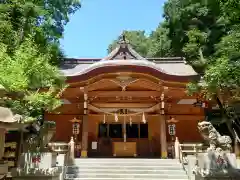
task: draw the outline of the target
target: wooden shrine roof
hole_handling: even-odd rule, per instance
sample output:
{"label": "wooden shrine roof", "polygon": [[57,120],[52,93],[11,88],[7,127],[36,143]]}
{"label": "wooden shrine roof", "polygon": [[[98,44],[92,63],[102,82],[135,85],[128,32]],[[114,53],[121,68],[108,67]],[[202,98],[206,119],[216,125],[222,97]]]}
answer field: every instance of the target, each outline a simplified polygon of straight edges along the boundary
{"label": "wooden shrine roof", "polygon": [[98,70],[102,68],[111,67],[109,68],[116,67],[125,66],[125,69],[129,69],[129,71],[136,67],[140,68],[141,72],[145,67],[145,71],[149,71],[151,69],[155,71],[169,76],[178,77],[198,77],[198,75],[190,65],[186,64],[185,59],[181,57],[177,57],[155,58],[147,58],[143,57],[133,49],[127,41],[124,36],[118,43],[117,47],[108,55],[102,59],[98,58],[92,59],[81,59],[65,58],[60,68],[61,72],[67,77],[81,76],[90,72]]}

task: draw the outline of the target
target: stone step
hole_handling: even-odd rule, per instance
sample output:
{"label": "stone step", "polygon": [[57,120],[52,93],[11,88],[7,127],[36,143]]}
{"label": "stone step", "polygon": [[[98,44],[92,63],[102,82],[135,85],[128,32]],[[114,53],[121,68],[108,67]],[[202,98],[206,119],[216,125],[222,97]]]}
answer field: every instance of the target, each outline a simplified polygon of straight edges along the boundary
{"label": "stone step", "polygon": [[126,180],[183,180],[187,180],[188,178],[182,166],[177,159],[140,159],[135,158],[133,159],[125,158],[127,159],[121,158],[90,158],[85,159],[75,159],[75,165],[66,168],[65,171],[66,172],[65,177],[66,180]]}
{"label": "stone step", "polygon": [[171,162],[173,163],[168,162],[170,163],[158,162],[109,162],[105,161],[107,162],[74,162],[75,165],[88,164],[110,164],[108,165],[117,164],[122,165],[124,164],[129,165],[134,164],[138,165],[139,164],[144,164],[149,165],[147,164],[160,165],[179,165],[182,163]]}
{"label": "stone step", "polygon": [[173,179],[187,179],[187,175],[185,174],[177,174],[173,173],[167,174],[138,174],[140,173],[132,174],[128,174],[127,172],[125,173],[115,173],[111,174],[107,173],[87,173],[75,174],[75,177],[73,178],[115,178],[137,178],[135,179],[142,178],[151,178],[168,179],[168,178]]}
{"label": "stone step", "polygon": [[89,174],[96,173],[94,174],[103,173],[113,174],[116,173],[121,173],[136,174],[134,173],[143,174],[149,174],[147,173],[156,174],[170,174],[172,173],[184,175],[187,174],[181,169],[174,170],[164,169],[116,169],[109,167],[111,168],[105,169],[91,169],[87,168],[83,169],[79,169],[75,171],[70,171],[72,170],[67,171],[68,174],[75,173],[79,174],[84,173],[91,173]]}
{"label": "stone step", "polygon": [[178,162],[173,161],[173,162],[155,161],[116,161],[112,160],[114,161],[77,161],[73,162],[77,165],[84,164],[110,164],[108,165],[117,164],[153,164],[168,165],[180,165],[180,163]]}
{"label": "stone step", "polygon": [[169,159],[153,158],[75,158],[75,160],[90,161],[95,161],[108,160],[113,161],[111,160],[120,161],[122,160],[123,161],[127,160],[132,161],[180,161],[177,159]]}
{"label": "stone step", "polygon": [[145,165],[147,166],[139,165],[141,166],[135,165],[122,165],[120,166],[116,164],[117,165],[108,166],[110,165],[104,165],[94,164],[90,165],[91,164],[87,165],[83,165],[71,167],[68,167],[68,169],[87,169],[96,169],[94,170],[101,169],[113,169],[130,170],[137,170],[135,169],[144,170],[156,170],[160,169],[165,170],[179,170],[183,169],[182,166],[178,166],[156,165]]}
{"label": "stone step", "polygon": [[82,158],[78,158],[80,159],[75,159],[75,162],[154,162],[171,163],[176,162],[176,163],[180,161],[177,159],[140,159],[142,158],[136,159],[131,159],[125,158],[127,159],[121,158],[102,158],[96,159]]}
{"label": "stone step", "polygon": [[[146,178],[137,178],[139,179],[133,178],[74,178],[74,180],[146,180]],[[184,179],[177,178],[179,179],[169,179],[171,178],[165,179],[155,178],[151,178],[151,180],[188,180],[188,178],[182,178]],[[72,180],[71,177],[69,180],[71,179]],[[66,180],[68,180],[67,178]]]}
{"label": "stone step", "polygon": [[165,167],[163,166],[170,167],[177,167],[181,168],[183,166],[180,164],[171,164],[155,163],[78,163],[80,164],[75,163],[74,166],[80,167],[91,166],[108,166],[112,167],[110,166],[116,167],[121,166],[125,167],[134,166],[139,166],[137,167],[144,166],[152,166]]}

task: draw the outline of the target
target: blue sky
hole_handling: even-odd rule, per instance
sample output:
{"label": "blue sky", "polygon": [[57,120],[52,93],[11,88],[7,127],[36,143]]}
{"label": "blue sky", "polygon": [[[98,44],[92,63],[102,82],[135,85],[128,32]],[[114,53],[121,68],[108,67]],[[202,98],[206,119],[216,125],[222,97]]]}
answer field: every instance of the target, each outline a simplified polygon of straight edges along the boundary
{"label": "blue sky", "polygon": [[148,34],[157,27],[162,18],[163,11],[163,7],[165,0],[82,0],[82,8],[71,17],[70,21],[65,28],[64,39],[61,40],[61,45],[67,57],[78,58],[101,58],[107,55],[107,48],[110,43],[120,35],[123,30],[145,30]]}

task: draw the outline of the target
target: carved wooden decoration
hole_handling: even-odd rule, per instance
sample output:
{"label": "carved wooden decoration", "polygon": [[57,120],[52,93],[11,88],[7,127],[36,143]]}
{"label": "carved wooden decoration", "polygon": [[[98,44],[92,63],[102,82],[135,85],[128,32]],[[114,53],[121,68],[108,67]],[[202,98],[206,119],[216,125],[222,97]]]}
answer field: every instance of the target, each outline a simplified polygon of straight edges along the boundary
{"label": "carved wooden decoration", "polygon": [[126,91],[126,87],[131,84],[139,80],[128,76],[119,76],[114,80],[110,80],[115,83],[122,88],[122,91]]}

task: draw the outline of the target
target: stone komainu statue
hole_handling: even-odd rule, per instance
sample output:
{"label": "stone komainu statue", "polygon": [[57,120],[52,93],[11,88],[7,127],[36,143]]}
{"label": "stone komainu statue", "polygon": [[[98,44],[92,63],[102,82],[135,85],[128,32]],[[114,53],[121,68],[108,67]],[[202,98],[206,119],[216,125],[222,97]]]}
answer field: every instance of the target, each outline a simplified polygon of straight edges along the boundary
{"label": "stone komainu statue", "polygon": [[203,121],[198,123],[198,127],[199,131],[203,137],[203,138],[209,142],[210,146],[208,149],[209,150],[216,150],[216,148],[221,148],[222,150],[226,150],[230,151],[232,147],[231,144],[232,144],[232,140],[231,140],[230,136],[224,136],[220,135],[220,134],[214,127],[211,122]]}

